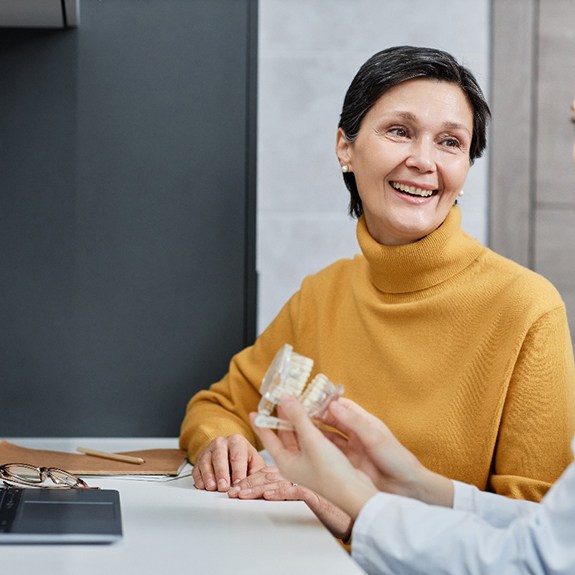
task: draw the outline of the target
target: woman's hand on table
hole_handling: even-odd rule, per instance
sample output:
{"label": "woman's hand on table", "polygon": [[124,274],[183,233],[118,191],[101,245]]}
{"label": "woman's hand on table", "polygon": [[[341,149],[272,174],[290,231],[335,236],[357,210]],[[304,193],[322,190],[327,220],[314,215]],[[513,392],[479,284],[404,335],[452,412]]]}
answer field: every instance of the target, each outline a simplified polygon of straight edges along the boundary
{"label": "woman's hand on table", "polygon": [[236,485],[242,480],[265,466],[265,461],[252,444],[242,435],[236,434],[227,437],[219,437],[214,439],[198,456],[192,471],[192,476],[197,489],[225,492],[229,490],[232,485]]}

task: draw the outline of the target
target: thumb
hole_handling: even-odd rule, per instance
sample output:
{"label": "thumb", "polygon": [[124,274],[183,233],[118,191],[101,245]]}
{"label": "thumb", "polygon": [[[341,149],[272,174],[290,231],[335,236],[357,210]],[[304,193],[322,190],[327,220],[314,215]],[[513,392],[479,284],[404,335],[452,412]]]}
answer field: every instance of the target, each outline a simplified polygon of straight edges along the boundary
{"label": "thumb", "polygon": [[283,414],[293,425],[297,433],[300,444],[321,436],[323,438],[322,434],[317,428],[298,399],[292,396],[283,396],[280,402],[280,406]]}

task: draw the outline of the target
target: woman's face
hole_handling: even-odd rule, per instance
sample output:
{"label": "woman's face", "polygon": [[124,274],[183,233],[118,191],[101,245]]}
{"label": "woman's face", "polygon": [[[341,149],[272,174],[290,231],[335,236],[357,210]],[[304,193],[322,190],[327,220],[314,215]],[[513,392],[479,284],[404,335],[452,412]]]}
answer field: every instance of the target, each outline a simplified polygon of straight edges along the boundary
{"label": "woman's face", "polygon": [[469,154],[473,127],[473,111],[463,91],[455,84],[427,79],[414,79],[402,83],[385,92],[363,118],[357,138],[351,143],[347,141],[342,130],[338,130],[336,150],[341,163],[354,173],[368,229],[372,237],[383,245],[399,245],[414,242],[434,231],[445,219],[463,186],[470,166]]}

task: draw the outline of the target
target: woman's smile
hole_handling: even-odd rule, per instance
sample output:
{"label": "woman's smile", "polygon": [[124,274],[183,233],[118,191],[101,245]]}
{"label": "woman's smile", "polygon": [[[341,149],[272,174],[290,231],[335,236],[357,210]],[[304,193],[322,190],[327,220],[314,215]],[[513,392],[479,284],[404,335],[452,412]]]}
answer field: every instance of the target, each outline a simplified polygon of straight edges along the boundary
{"label": "woman's smile", "polygon": [[434,187],[425,186],[421,184],[395,181],[392,181],[388,183],[394,190],[401,194],[414,198],[428,198],[438,193],[438,189]]}

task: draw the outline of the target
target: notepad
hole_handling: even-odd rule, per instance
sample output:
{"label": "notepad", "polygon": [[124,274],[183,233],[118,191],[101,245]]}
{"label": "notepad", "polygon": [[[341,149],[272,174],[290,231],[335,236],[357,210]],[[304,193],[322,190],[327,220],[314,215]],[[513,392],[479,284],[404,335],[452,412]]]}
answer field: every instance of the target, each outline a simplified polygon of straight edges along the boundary
{"label": "notepad", "polygon": [[88,455],[57,451],[31,449],[16,445],[3,439],[0,443],[0,465],[8,463],[25,463],[41,467],[55,467],[63,469],[73,474],[85,476],[98,475],[159,475],[176,476],[186,462],[186,452],[178,449],[158,449],[121,452],[125,454],[143,458],[146,462],[139,465],[93,457]]}

